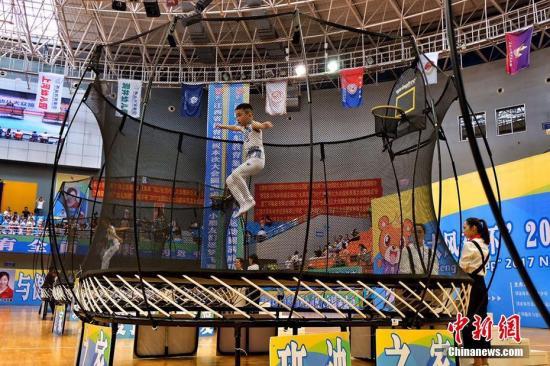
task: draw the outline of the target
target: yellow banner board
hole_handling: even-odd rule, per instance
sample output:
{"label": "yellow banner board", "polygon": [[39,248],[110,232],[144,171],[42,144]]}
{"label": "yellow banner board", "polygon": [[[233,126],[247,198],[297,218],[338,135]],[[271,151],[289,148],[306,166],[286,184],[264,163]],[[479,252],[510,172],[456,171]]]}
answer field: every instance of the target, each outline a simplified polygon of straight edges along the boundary
{"label": "yellow banner board", "polygon": [[376,329],[376,364],[386,366],[417,366],[440,365],[452,366],[456,365],[456,361],[454,357],[448,357],[447,352],[448,348],[454,346],[454,339],[452,333],[444,329],[423,330],[381,329]]}
{"label": "yellow banner board", "polygon": [[317,366],[322,365],[351,366],[351,356],[349,338],[349,333],[343,332],[334,332],[332,333],[324,333],[304,335],[271,337],[270,342],[270,366]]}

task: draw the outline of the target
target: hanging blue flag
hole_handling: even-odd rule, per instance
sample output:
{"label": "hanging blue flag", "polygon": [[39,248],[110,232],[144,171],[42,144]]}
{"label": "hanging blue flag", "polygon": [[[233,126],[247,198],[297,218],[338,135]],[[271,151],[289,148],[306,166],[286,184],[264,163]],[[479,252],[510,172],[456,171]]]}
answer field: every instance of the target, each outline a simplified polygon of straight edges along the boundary
{"label": "hanging blue flag", "polygon": [[199,117],[200,115],[202,94],[203,92],[203,84],[182,84],[182,98],[181,115],[184,117]]}

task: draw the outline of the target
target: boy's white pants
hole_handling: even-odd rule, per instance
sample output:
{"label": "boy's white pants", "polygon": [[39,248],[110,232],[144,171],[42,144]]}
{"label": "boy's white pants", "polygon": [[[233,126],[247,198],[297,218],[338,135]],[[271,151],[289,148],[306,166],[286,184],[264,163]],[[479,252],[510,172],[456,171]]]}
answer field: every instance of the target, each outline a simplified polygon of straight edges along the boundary
{"label": "boy's white pants", "polygon": [[104,252],[101,263],[101,269],[108,269],[112,258],[120,248],[120,242],[117,240],[113,240],[111,246]]}
{"label": "boy's white pants", "polygon": [[265,167],[265,158],[250,157],[238,167],[227,177],[226,182],[228,188],[240,207],[246,207],[252,205],[254,201],[254,199],[249,190],[246,180],[249,177],[257,174]]}

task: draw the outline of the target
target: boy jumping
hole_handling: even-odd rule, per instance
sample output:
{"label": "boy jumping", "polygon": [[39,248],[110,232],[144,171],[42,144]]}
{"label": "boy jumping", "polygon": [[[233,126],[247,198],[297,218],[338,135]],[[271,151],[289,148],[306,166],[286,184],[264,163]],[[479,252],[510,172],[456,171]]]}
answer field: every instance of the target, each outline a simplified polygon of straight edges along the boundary
{"label": "boy jumping", "polygon": [[238,125],[221,125],[217,124],[215,128],[226,129],[243,133],[243,149],[246,155],[246,160],[227,177],[226,183],[231,193],[239,205],[239,209],[235,217],[241,216],[255,206],[255,202],[249,190],[245,179],[258,173],[265,167],[265,157],[262,136],[262,130],[272,128],[273,124],[269,121],[263,122],[258,122],[253,120],[253,109],[251,105],[247,103],[242,103],[235,108],[236,118]]}

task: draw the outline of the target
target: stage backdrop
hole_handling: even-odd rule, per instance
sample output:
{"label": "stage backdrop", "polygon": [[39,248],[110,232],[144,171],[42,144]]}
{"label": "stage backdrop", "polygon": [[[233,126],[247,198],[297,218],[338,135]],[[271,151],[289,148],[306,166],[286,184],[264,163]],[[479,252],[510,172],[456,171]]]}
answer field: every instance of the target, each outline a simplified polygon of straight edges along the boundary
{"label": "stage backdrop", "polygon": [[[497,166],[497,173],[501,192],[503,216],[521,257],[537,289],[547,306],[550,302],[550,284],[547,278],[550,267],[550,177],[548,170],[550,163],[550,152]],[[501,314],[508,316],[514,313],[521,315],[522,326],[533,327],[546,327],[515,268],[505,244],[501,243],[500,259],[496,262],[499,234],[494,217],[488,205],[476,171],[459,177],[460,189],[463,212],[463,219],[474,216],[485,219],[488,224],[491,238],[490,249],[491,258],[488,264],[487,283],[496,267],[496,274],[489,292],[489,312],[493,313],[495,319],[499,319]],[[454,256],[459,256],[460,228],[457,199],[454,179],[449,179],[443,182],[443,206],[442,231],[446,242]],[[434,183],[433,190],[434,201],[437,208],[438,185]],[[488,170],[488,175],[492,178],[492,172]]]}

